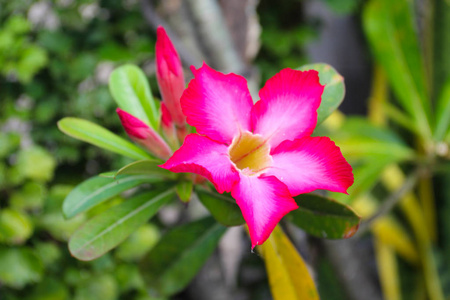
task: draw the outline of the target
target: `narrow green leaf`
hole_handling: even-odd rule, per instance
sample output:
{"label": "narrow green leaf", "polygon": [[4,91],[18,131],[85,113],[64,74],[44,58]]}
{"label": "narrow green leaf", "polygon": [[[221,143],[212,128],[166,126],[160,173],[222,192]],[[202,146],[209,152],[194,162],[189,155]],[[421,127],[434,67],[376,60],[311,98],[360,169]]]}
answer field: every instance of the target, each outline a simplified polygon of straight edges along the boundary
{"label": "narrow green leaf", "polygon": [[196,190],[199,199],[203,204],[210,212],[215,219],[220,223],[226,226],[236,226],[244,224],[245,222],[243,218],[239,207],[236,203],[234,199],[217,193],[208,191],[201,187],[197,187]]}
{"label": "narrow green leaf", "polygon": [[446,133],[448,133],[450,128],[449,126],[450,124],[450,77],[443,87],[443,89],[439,98],[436,109],[436,123],[434,135],[436,141],[442,141],[445,137]]}
{"label": "narrow green leaf", "polygon": [[356,215],[352,209],[345,205],[331,199],[312,194],[303,194],[294,198],[299,206],[297,210],[291,212],[289,215],[290,220],[296,225],[311,234],[319,237],[332,239],[349,238],[357,231],[360,221],[360,217]]}
{"label": "narrow green leaf", "polygon": [[149,84],[145,75],[140,68],[134,65],[127,64],[115,69],[111,74],[109,81],[109,87],[112,95],[119,107],[150,125],[155,129],[159,129],[159,111],[156,106],[155,101],[152,96]]}
{"label": "narrow green leaf", "polygon": [[209,257],[215,249],[220,238],[227,228],[215,222],[213,218],[207,216],[207,218],[184,225],[174,229],[167,233],[160,241],[150,252],[148,256],[144,259],[140,266],[143,271],[144,279],[151,295],[156,297],[173,295],[186,287]]}
{"label": "narrow green leaf", "polygon": [[158,167],[163,162],[156,160],[140,160],[142,161],[137,161],[129,164],[123,167],[115,173],[115,176],[128,175],[146,175],[159,176],[167,178],[174,178],[176,174],[165,169]]}
{"label": "narrow green leaf", "polygon": [[411,1],[403,0],[372,0],[366,5],[363,16],[363,23],[365,31],[376,58],[385,71],[396,96],[403,107],[415,120],[422,134],[427,137],[431,134],[429,120],[431,110],[425,80],[425,74],[424,65],[415,31],[412,8],[410,7]]}
{"label": "narrow green leaf", "polygon": [[443,88],[450,76],[450,56],[448,55],[450,52],[450,2],[447,0],[437,0],[432,3],[433,7],[429,22],[434,22],[433,26],[429,26],[431,34],[425,33],[425,41],[433,43],[432,48],[433,52],[430,56],[432,66],[433,76],[432,80],[434,89],[434,94],[437,96]]}
{"label": "narrow green leaf", "polygon": [[74,233],[69,242],[69,249],[72,255],[81,260],[92,260],[101,256],[118,245],[139,227],[146,222],[166,203],[173,198],[175,194],[174,189],[170,189],[162,193],[159,191],[153,191],[136,196],[104,212],[90,220],[82,227]]}
{"label": "narrow green leaf", "polygon": [[180,181],[176,186],[176,191],[178,196],[182,202],[187,203],[190,201],[193,189],[193,182],[191,181]]}
{"label": "narrow green leaf", "polygon": [[317,111],[318,115],[317,124],[321,123],[335,110],[336,110],[343,100],[345,95],[345,90],[344,79],[334,68],[327,64],[323,63],[318,63],[312,64],[305,65],[299,68],[301,70],[315,70],[319,72],[319,79],[321,84],[325,86],[320,106]]}
{"label": "narrow green leaf", "polygon": [[340,146],[341,150],[345,157],[356,158],[367,158],[367,156],[389,156],[394,161],[402,161],[414,158],[415,156],[415,151],[407,146],[394,132],[374,125],[364,118],[354,117],[348,118],[342,126],[339,131],[335,132],[332,137],[335,142]]}
{"label": "narrow green leaf", "polygon": [[83,182],[74,188],[66,197],[63,204],[63,212],[66,217],[70,218],[82,212],[86,211],[94,206],[115,196],[129,189],[144,183],[158,181],[160,177],[152,177],[145,175],[132,175],[130,176],[125,176],[120,178],[93,177]]}
{"label": "narrow green leaf", "polygon": [[124,156],[139,160],[152,158],[151,156],[142,149],[111,132],[103,127],[89,121],[76,118],[68,117],[58,121],[58,128],[66,134],[74,138],[81,140],[112,152],[114,152]]}

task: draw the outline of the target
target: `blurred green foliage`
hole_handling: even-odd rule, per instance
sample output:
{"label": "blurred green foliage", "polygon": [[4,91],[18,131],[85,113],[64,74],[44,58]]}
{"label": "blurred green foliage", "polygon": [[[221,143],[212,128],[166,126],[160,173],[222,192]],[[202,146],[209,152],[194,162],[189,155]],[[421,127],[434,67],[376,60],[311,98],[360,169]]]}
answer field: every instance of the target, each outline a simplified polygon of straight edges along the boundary
{"label": "blurred green foliage", "polygon": [[[67,241],[74,231],[90,218],[125,200],[119,196],[67,221],[62,214],[62,202],[74,187],[88,175],[119,168],[129,161],[65,136],[56,128],[56,122],[63,117],[73,116],[96,121],[115,132],[121,132],[120,123],[114,111],[116,107],[107,87],[108,75],[116,66],[126,63],[139,64],[146,71],[153,56],[155,37],[143,20],[138,1],[100,0],[4,1],[0,1],[0,235],[0,293],[2,299],[151,299],[145,292],[144,278],[137,264],[160,239],[160,229],[151,223],[143,225],[113,251],[90,263],[81,262],[71,257],[67,248]],[[450,209],[448,150],[450,135],[447,129],[437,141],[428,134],[439,124],[448,124],[446,112],[450,104],[442,90],[449,85],[450,6],[443,0],[435,1],[434,17],[424,30],[435,35],[425,34],[425,38],[416,40],[417,31],[413,10],[408,1],[394,1],[395,9],[389,9],[390,0],[372,1],[364,17],[360,11],[370,1],[354,0],[320,0],[337,14],[355,14],[366,21],[366,34],[372,48],[373,60],[385,72],[384,85],[390,85],[395,94],[390,94],[374,82],[373,100],[385,103],[371,114],[384,115],[385,122],[356,118],[347,119],[334,137],[344,153],[353,163],[356,181],[350,194],[353,198],[341,197],[340,201],[355,202],[368,195],[377,199],[374,206],[380,205],[390,191],[380,182],[384,169],[393,164],[401,164],[402,170],[407,172],[417,165],[423,166],[433,160],[432,168],[443,168],[431,178],[436,198],[417,188],[414,195],[434,201],[437,208],[436,218],[420,226],[433,228],[433,222],[437,224],[437,235],[426,253],[420,248],[422,242],[407,220],[407,213],[396,211],[392,214],[407,230],[405,235],[413,240],[423,259],[419,265],[411,265],[397,252],[401,287],[404,300],[425,293],[423,267],[431,257],[433,270],[440,277],[443,295],[450,296],[450,224],[448,216]],[[284,67],[298,67],[308,62],[303,47],[320,34],[320,25],[304,18],[302,1],[279,1],[275,10],[273,1],[262,0],[257,10],[263,30],[261,37],[262,47],[256,62],[261,71],[263,82]],[[345,292],[336,282],[336,277],[328,260],[321,258],[318,267],[319,290],[324,298],[346,299]],[[409,96],[415,88],[420,99],[413,106]],[[447,155],[438,154],[438,147],[447,147]],[[154,76],[150,76],[152,90],[157,91]],[[260,291],[269,292],[263,287],[256,290],[254,298],[258,299]],[[251,290],[264,279],[247,284]],[[392,45],[399,45],[398,51],[392,55]],[[245,259],[243,266],[256,258],[252,256]],[[422,125],[414,122],[422,118]]]}
{"label": "blurred green foliage", "polygon": [[56,127],[56,121],[64,116],[74,115],[89,119],[99,119],[115,131],[120,125],[107,85],[109,73],[115,66],[126,62],[144,64],[153,57],[154,35],[144,23],[137,3],[125,5],[120,1],[30,1],[0,1],[0,80],[1,84],[0,117],[0,298],[5,300],[20,299],[34,300],[61,299],[148,299],[136,262],[153,247],[160,235],[160,229],[153,224],[145,224],[129,237],[117,250],[91,263],[83,263],[71,257],[66,245],[71,234],[88,219],[85,213],[68,220],[62,214],[62,202],[73,188],[72,184],[81,181],[86,174],[123,165],[123,160],[103,151],[86,147],[76,140],[65,137]]}

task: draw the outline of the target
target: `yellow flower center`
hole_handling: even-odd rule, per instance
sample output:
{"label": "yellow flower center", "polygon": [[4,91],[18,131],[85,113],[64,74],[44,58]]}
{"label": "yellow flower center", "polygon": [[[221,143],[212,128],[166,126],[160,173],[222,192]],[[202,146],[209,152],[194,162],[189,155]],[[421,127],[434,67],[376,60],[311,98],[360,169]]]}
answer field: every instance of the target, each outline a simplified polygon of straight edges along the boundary
{"label": "yellow flower center", "polygon": [[235,138],[229,148],[228,152],[231,160],[235,165],[237,169],[241,170],[245,175],[259,175],[261,172],[272,164],[272,159],[270,155],[270,148],[268,144],[260,135],[256,134],[255,135],[249,132],[244,132],[239,136]]}

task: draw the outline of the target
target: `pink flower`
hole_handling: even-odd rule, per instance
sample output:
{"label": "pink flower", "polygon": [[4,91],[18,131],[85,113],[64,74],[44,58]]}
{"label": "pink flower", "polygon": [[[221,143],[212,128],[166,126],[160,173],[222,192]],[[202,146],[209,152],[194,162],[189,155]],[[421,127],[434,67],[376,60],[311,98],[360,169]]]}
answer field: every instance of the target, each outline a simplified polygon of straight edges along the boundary
{"label": "pink flower", "polygon": [[124,111],[117,107],[116,111],[125,130],[130,138],[134,141],[147,149],[159,158],[166,159],[172,155],[172,151],[165,141],[163,140],[161,136],[148,125],[143,121]]}
{"label": "pink flower", "polygon": [[178,127],[185,127],[185,118],[180,105],[180,99],[185,87],[183,71],[180,59],[177,52],[162,26],[157,27],[157,38],[155,50],[156,58],[157,80],[162,97],[162,100],[170,114],[172,119]]}
{"label": "pink flower", "polygon": [[351,167],[346,161],[337,146],[328,137],[310,137],[317,123],[317,109],[320,105],[323,89],[316,71],[307,71],[303,72],[290,69],[284,69],[267,81],[259,93],[261,99],[254,106],[244,78],[234,74],[223,74],[212,69],[205,64],[197,70],[192,68],[195,78],[191,80],[181,99],[181,106],[189,124],[196,127],[197,134],[189,134],[181,147],[162,167],[174,172],[190,172],[203,175],[213,183],[219,193],[230,192],[240,208],[248,226],[253,247],[262,244],[268,237],[282,217],[298,207],[293,198],[296,195],[320,189],[346,193],[347,188],[353,184],[353,176]]}

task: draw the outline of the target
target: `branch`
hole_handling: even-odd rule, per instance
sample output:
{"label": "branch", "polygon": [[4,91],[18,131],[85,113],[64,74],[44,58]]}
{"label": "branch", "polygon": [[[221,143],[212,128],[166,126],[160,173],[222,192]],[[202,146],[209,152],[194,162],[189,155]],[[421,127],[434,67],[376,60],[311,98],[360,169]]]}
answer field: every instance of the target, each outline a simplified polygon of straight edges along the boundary
{"label": "branch", "polygon": [[188,6],[192,15],[193,20],[199,33],[200,40],[205,48],[206,53],[211,56],[212,60],[211,64],[215,67],[225,72],[230,72],[241,73],[246,69],[241,58],[235,48],[225,21],[220,7],[216,0],[185,0]]}
{"label": "branch", "polygon": [[396,191],[389,196],[383,203],[380,207],[378,211],[369,218],[361,223],[358,231],[355,235],[355,237],[359,237],[368,231],[373,223],[379,218],[384,216],[390,212],[393,208],[403,197],[406,194],[412,190],[416,184],[422,172],[420,169],[418,169],[408,176],[402,186]]}
{"label": "branch", "polygon": [[198,65],[199,61],[184,47],[183,43],[177,35],[173,31],[167,22],[158,15],[154,9],[153,4],[151,0],[140,0],[141,5],[142,13],[144,17],[147,22],[155,31],[158,26],[163,26],[171,40],[178,52],[182,61],[188,66],[194,65]]}

